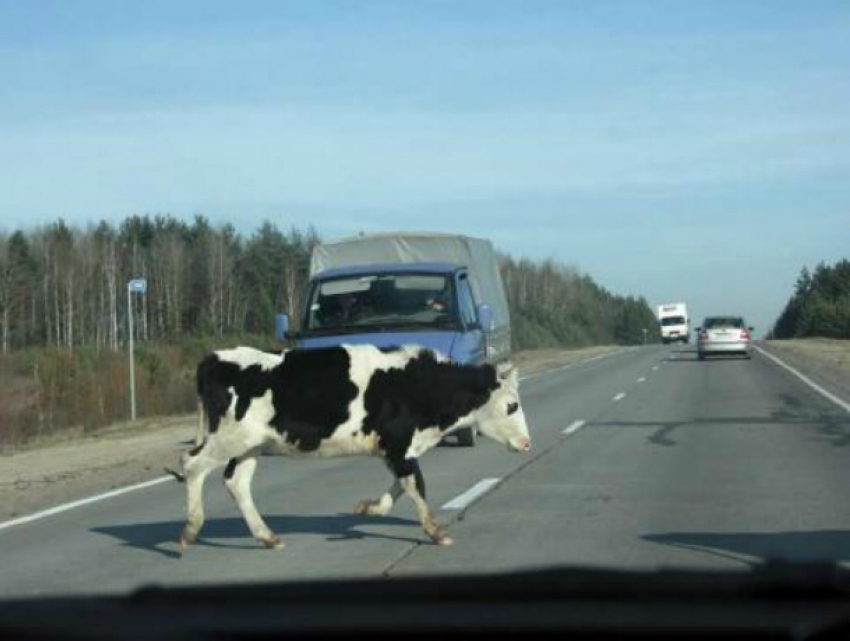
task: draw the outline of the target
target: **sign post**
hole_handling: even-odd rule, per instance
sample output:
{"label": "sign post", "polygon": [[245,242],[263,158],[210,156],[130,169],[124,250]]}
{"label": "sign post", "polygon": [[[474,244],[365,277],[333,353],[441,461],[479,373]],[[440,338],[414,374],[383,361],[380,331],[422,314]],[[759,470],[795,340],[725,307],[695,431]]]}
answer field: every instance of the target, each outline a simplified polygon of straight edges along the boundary
{"label": "sign post", "polygon": [[134,338],[133,315],[132,296],[134,293],[144,295],[146,292],[147,284],[145,279],[133,279],[128,282],[127,289],[127,306],[129,342],[129,367],[130,389],[131,422],[135,422],[136,418],[136,404],[135,385],[134,362]]}

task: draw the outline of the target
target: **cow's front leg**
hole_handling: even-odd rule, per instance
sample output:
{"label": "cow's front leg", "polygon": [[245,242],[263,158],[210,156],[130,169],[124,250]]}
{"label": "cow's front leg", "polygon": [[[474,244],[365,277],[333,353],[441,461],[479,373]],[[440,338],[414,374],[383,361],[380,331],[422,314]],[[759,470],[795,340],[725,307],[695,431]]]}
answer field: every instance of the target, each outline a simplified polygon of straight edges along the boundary
{"label": "cow's front leg", "polygon": [[204,522],[203,487],[206,476],[219,464],[205,452],[206,446],[202,445],[191,449],[183,454],[181,458],[181,466],[187,490],[187,522],[181,534],[179,542],[181,549],[185,549],[196,541]]}
{"label": "cow's front leg", "polygon": [[251,491],[251,483],[257,464],[256,453],[252,452],[237,458],[233,458],[229,461],[224,473],[225,485],[234,499],[255,539],[270,549],[279,549],[285,546],[282,540],[268,527],[255,507]]}
{"label": "cow's front leg", "polygon": [[440,545],[448,546],[452,545],[453,541],[446,531],[437,521],[427,504],[425,498],[425,487],[424,478],[415,459],[405,459],[400,465],[394,466],[400,473],[398,479],[405,492],[412,500],[417,510],[421,522],[425,531],[434,542]]}

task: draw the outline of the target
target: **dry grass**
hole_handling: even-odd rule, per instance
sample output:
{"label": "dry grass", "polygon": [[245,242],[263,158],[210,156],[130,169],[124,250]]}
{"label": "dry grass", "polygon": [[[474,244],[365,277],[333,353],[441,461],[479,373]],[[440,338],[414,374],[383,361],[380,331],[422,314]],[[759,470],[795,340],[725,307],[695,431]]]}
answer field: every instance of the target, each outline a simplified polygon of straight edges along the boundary
{"label": "dry grass", "polygon": [[822,362],[850,375],[850,340],[829,339],[821,338],[799,339],[769,341],[768,346],[779,353],[786,352],[796,353]]}

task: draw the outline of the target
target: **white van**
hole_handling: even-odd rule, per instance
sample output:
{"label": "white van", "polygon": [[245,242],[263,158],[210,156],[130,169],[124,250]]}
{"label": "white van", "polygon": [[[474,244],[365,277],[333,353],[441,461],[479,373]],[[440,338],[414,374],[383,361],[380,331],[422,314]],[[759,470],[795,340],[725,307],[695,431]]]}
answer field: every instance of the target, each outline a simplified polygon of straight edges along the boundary
{"label": "white van", "polygon": [[685,303],[672,303],[658,306],[658,318],[660,325],[662,341],[665,344],[675,341],[690,342],[690,321]]}

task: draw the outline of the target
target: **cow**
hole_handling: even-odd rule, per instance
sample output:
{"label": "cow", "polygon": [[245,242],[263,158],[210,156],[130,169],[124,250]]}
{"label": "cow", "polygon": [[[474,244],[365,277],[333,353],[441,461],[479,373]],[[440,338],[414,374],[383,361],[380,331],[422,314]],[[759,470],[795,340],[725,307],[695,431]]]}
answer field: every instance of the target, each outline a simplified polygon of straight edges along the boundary
{"label": "cow", "polygon": [[368,455],[381,456],[394,478],[392,485],[379,499],[359,501],[354,513],[386,515],[403,492],[413,501],[426,534],[438,545],[452,545],[452,539],[434,517],[425,500],[425,483],[417,459],[458,428],[476,425],[480,432],[515,451],[528,452],[532,445],[519,397],[517,371],[514,367],[498,368],[488,364],[477,366],[455,364],[424,347],[408,345],[383,350],[371,345],[344,345],[312,350],[293,349],[277,355],[246,348],[217,351],[206,356],[197,367],[199,402],[205,424],[201,442],[181,455],[181,473],[174,473],[187,487],[187,522],[178,541],[183,551],[196,541],[204,521],[203,486],[207,474],[225,464],[224,481],[256,540],[271,549],[283,548],[283,541],[267,526],[254,504],[250,487],[259,454],[331,456]]}

